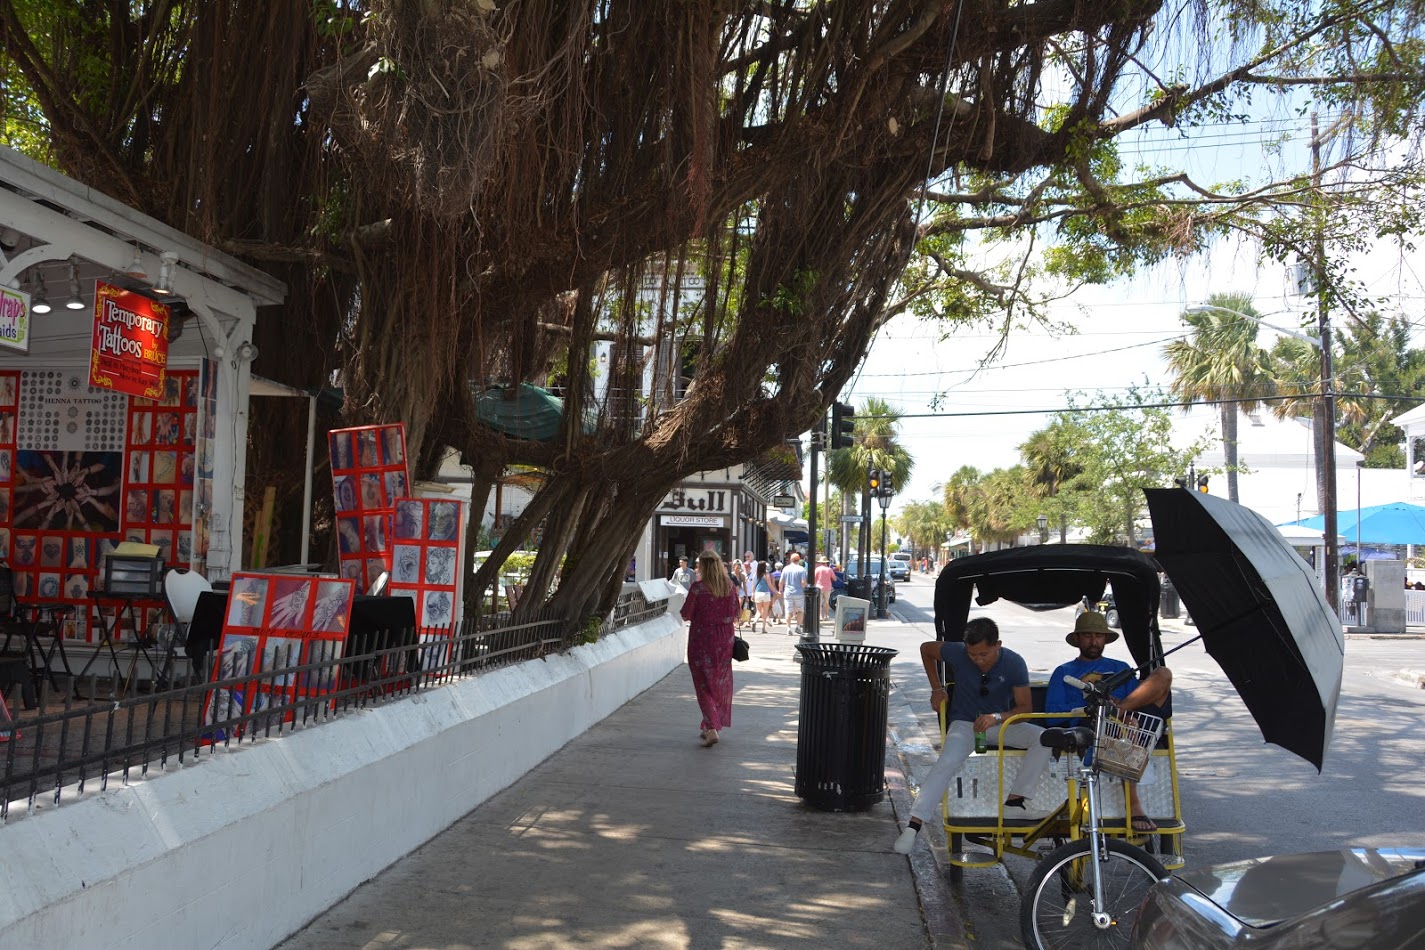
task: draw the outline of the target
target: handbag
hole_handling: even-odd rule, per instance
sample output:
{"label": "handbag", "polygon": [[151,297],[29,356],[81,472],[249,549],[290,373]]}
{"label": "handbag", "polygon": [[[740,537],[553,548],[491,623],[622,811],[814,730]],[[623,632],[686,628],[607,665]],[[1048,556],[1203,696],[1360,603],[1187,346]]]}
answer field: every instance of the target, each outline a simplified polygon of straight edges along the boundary
{"label": "handbag", "polygon": [[748,642],[739,636],[735,636],[734,641],[733,654],[733,659],[739,661],[746,661],[750,659],[750,648]]}

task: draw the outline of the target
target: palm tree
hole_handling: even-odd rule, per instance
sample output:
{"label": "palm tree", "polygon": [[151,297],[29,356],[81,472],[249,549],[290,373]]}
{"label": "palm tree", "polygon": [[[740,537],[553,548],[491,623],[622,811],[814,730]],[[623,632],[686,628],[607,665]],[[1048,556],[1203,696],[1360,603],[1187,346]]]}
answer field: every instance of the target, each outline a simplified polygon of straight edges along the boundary
{"label": "palm tree", "polygon": [[893,521],[894,528],[911,541],[914,554],[922,554],[936,551],[950,526],[946,520],[942,503],[938,501],[915,501],[905,505],[898,516]]}
{"label": "palm tree", "polygon": [[[1409,346],[1409,324],[1400,317],[1385,318],[1373,312],[1349,325],[1345,333],[1334,336],[1333,365],[1337,412],[1337,438],[1359,450],[1369,458],[1368,467],[1402,467],[1405,459],[1398,445],[1404,436],[1389,420],[1404,407],[1389,400],[1372,398],[1373,394],[1419,392],[1425,353]],[[1281,392],[1289,397],[1273,409],[1279,418],[1309,414],[1319,406],[1319,350],[1297,340],[1283,337],[1272,350],[1272,357],[1279,368],[1278,383]]]}
{"label": "palm tree", "polygon": [[[1032,433],[1029,439],[1018,447],[1030,478],[1042,497],[1055,499],[1066,484],[1081,473],[1084,468],[1074,459],[1074,450],[1081,436],[1067,420],[1057,418],[1050,426]],[[1057,504],[1061,543],[1067,543],[1067,516],[1063,506]]]}
{"label": "palm tree", "polygon": [[1170,391],[1184,402],[1184,410],[1193,402],[1218,403],[1220,407],[1224,453],[1229,499],[1236,502],[1238,498],[1237,424],[1239,413],[1253,411],[1277,391],[1271,356],[1255,342],[1261,325],[1250,317],[1257,315],[1250,298],[1243,294],[1218,294],[1209,297],[1209,307],[1222,308],[1183,313],[1182,318],[1191,328],[1190,339],[1170,341],[1163,349],[1174,376]]}

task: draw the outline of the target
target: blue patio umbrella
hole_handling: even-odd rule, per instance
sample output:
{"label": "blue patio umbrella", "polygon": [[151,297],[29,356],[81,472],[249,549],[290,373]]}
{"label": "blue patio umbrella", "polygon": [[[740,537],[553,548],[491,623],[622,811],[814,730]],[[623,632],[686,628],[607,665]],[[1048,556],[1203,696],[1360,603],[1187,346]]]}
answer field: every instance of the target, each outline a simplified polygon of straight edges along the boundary
{"label": "blue patio umbrella", "polygon": [[[1355,509],[1339,509],[1338,514],[1338,534],[1352,540],[1358,538],[1362,544],[1406,544],[1425,545],[1425,506],[1398,502]],[[1324,514],[1292,523],[1317,530],[1324,530]]]}

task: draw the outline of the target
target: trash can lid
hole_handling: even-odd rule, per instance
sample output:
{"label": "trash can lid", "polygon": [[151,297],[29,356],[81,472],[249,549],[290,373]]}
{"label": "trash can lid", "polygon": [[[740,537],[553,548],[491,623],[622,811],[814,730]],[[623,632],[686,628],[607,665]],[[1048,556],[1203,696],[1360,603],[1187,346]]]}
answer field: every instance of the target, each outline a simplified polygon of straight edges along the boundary
{"label": "trash can lid", "polygon": [[823,666],[833,666],[849,668],[888,666],[891,659],[898,655],[898,651],[894,649],[862,644],[817,643],[815,644],[795,644],[796,648],[804,660],[811,660]]}

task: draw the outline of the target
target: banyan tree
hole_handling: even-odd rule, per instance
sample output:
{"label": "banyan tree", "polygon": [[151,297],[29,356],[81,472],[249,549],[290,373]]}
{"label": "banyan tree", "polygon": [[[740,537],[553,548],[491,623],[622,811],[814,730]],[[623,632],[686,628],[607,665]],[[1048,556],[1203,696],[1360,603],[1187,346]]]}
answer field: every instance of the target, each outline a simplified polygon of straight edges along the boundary
{"label": "banyan tree", "polygon": [[[946,319],[992,319],[1005,330],[1034,315],[1034,277],[1101,281],[1235,227],[1288,254],[1298,233],[1260,209],[1308,208],[1302,180],[1215,189],[1171,167],[1129,173],[1112,143],[1142,127],[1221,122],[1252,89],[1354,111],[1356,141],[1327,167],[1357,167],[1381,137],[1410,138],[1421,77],[1415,3],[1331,7],[1143,0],[967,3],[962,0],[150,0],[130,3],[0,1],[8,142],[146,213],[272,271],[291,287],[288,306],[258,323],[259,373],[296,386],[340,384],[344,423],[404,421],[419,475],[429,475],[448,445],[474,470],[476,510],[501,474],[516,465],[541,487],[494,559],[537,528],[542,542],[522,611],[551,607],[576,620],[608,608],[649,511],[682,476],[763,456],[813,424],[847,382],[883,321],[908,309]],[[556,431],[531,439],[490,424],[477,401],[530,384],[559,389],[565,400]],[[278,479],[298,432],[256,415],[253,469]],[[1011,263],[986,263],[981,247],[1011,245]],[[1409,161],[1396,165],[1394,186],[1408,186]],[[609,362],[595,385],[596,346]]]}

